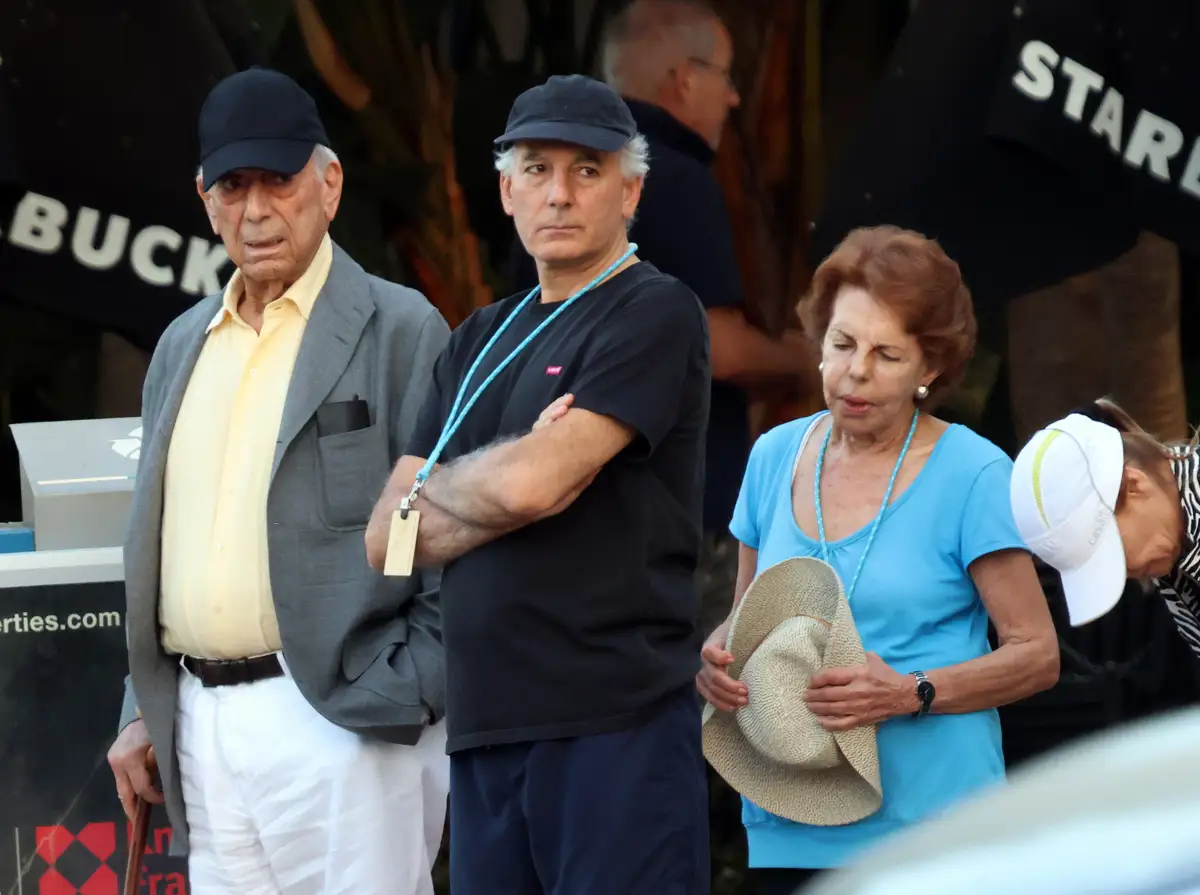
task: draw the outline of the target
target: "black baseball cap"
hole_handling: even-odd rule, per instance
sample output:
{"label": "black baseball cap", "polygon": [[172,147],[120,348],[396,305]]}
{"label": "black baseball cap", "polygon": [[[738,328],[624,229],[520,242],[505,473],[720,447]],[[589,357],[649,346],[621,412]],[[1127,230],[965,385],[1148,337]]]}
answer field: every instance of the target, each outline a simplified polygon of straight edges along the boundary
{"label": "black baseball cap", "polygon": [[253,168],[292,176],[305,167],[316,145],[330,145],[314,99],[291,78],[280,72],[256,66],[224,78],[210,92],[201,109],[199,119],[200,164],[203,170],[203,187],[206,191],[220,178],[239,168]]}
{"label": "black baseball cap", "polygon": [[616,152],[637,134],[637,126],[629,109],[618,93],[604,83],[582,75],[575,74],[566,76],[554,75],[544,84],[525,90],[514,102],[504,134],[494,140],[495,144],[503,146],[522,141],[541,140],[558,141],[605,152]]}

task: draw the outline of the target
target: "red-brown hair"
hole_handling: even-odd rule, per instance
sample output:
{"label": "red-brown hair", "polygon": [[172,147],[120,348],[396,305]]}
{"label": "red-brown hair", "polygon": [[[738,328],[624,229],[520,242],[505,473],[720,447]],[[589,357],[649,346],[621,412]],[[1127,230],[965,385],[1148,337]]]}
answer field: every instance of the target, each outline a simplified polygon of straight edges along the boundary
{"label": "red-brown hair", "polygon": [[845,286],[860,287],[899,316],[907,332],[917,340],[929,366],[942,371],[930,388],[927,405],[958,383],[975,348],[977,325],[970,293],[963,281],[959,267],[932,238],[893,226],[879,226],[852,230],[815,271],[810,291],[800,303],[800,316],[809,335],[819,343],[825,338],[838,292]]}

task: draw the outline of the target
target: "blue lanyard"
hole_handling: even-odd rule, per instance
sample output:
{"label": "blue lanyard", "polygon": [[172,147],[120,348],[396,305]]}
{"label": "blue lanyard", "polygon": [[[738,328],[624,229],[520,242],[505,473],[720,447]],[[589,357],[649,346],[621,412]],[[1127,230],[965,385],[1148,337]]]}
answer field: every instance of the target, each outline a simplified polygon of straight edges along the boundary
{"label": "blue lanyard", "polygon": [[533,288],[498,328],[472,363],[459,389],[441,434],[425,463],[417,474],[410,494],[401,503],[401,518],[407,518],[407,512],[435,467],[442,452],[482,393],[509,364],[557,317],[582,296],[605,280],[634,254],[639,246],[632,242],[622,255],[587,285],[564,301],[508,354],[482,382],[467,401],[463,404],[468,385],[484,359],[513,321],[541,291],[540,285]]}
{"label": "blue lanyard", "polygon": [[[919,420],[919,411],[914,411],[908,434],[893,470],[879,511],[872,523],[867,542],[861,555],[853,578],[846,593],[847,602],[851,600],[877,532],[890,501],[899,472],[912,442]],[[814,494],[815,512],[823,558],[827,564],[832,565],[829,547],[826,537],[823,519],[823,512],[820,491],[823,464],[827,448],[831,438],[833,427],[831,423],[822,443],[816,462],[814,481]]]}

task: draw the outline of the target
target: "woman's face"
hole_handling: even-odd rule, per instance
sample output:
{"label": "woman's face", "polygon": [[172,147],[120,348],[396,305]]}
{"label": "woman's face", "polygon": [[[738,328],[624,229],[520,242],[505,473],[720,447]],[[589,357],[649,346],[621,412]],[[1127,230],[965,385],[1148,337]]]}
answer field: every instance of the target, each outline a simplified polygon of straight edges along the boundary
{"label": "woman's face", "polygon": [[885,305],[861,288],[845,285],[836,296],[830,323],[822,345],[822,380],[825,400],[840,428],[852,433],[875,433],[894,426],[899,418],[908,419],[913,412],[916,388],[933,383],[937,372],[929,370],[917,339],[906,332],[899,318]]}
{"label": "woman's face", "polygon": [[1174,566],[1180,554],[1183,540],[1183,527],[1178,493],[1174,487],[1169,488],[1160,478],[1131,465],[1125,467],[1123,488],[1126,496],[1115,516],[1125,552],[1128,577],[1132,579],[1146,579],[1166,576]]}

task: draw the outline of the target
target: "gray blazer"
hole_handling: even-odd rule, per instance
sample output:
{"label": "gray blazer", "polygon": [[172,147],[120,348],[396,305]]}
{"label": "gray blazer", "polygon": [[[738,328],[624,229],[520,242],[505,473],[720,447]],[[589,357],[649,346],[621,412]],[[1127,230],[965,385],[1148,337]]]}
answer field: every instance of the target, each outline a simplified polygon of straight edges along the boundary
{"label": "gray blazer", "polygon": [[[359,734],[401,744],[415,744],[426,724],[443,716],[445,684],[438,594],[440,575],[425,573],[404,579],[384,578],[366,564],[364,533],[372,509],[415,424],[435,362],[448,339],[450,330],[438,311],[418,292],[370,276],[335,244],[331,269],[308,321],[289,386],[273,462],[267,509],[271,583],[284,653],[297,686],[312,705],[331,722]],[[135,720],[139,707],[155,749],[173,835],[172,853],[186,855],[188,835],[174,743],[178,658],[166,654],[161,645],[158,611],[163,484],[168,448],[185,390],[222,295],[207,296],[170,324],[154,351],[143,388],[143,442],[124,551],[129,667],[120,728]],[[320,404],[357,398],[367,401],[371,424],[363,429],[318,437],[314,417]]]}

